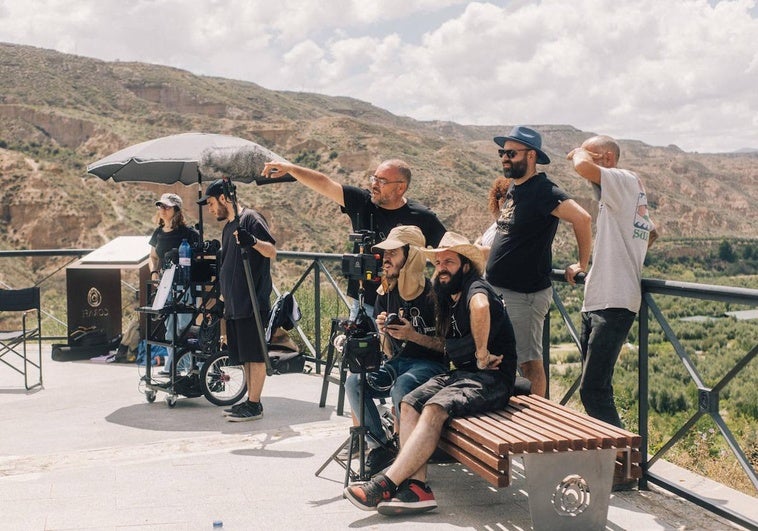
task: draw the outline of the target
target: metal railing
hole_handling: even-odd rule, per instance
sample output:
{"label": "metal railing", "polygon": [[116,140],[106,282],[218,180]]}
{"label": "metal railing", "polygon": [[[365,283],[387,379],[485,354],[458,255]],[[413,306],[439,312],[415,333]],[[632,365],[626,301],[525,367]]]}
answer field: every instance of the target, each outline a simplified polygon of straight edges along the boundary
{"label": "metal railing", "polygon": [[[755,470],[719,410],[720,396],[725,387],[744,371],[758,353],[758,344],[749,349],[715,385],[709,387],[656,302],[654,295],[670,296],[758,307],[758,290],[653,279],[642,279],[642,302],[638,318],[638,427],[643,440],[640,450],[643,472],[640,488],[646,487],[647,482],[651,482],[712,512],[746,527],[755,528],[758,522],[688,490],[662,476],[651,471],[650,467],[678,442],[682,441],[704,415],[708,415],[715,423],[730,450],[758,493],[758,478]],[[697,409],[653,456],[649,458],[650,417],[649,413],[650,403],[649,339],[651,322],[657,323],[661,328],[667,341],[673,346],[675,353],[698,390]],[[553,300],[573,341],[581,353],[579,337],[570,316],[557,292],[554,289]],[[543,359],[548,377],[550,339],[548,314],[543,339]],[[578,377],[559,402],[565,405],[578,389],[580,382]],[[552,277],[554,281],[564,281],[563,271],[553,270]]]}
{"label": "metal railing", "polygon": [[[723,388],[745,369],[758,353],[758,345],[754,346],[713,386],[707,386],[689,355],[656,302],[655,295],[672,296],[753,306],[758,306],[758,290],[651,279],[642,279],[643,300],[638,318],[638,377],[639,391],[638,412],[639,430],[643,441],[641,447],[643,476],[639,486],[644,487],[651,482],[719,515],[746,527],[755,527],[757,523],[745,515],[737,514],[650,471],[650,467],[689,432],[700,418],[706,415],[711,417],[742,468],[758,492],[758,481],[755,470],[719,411],[719,399]],[[649,335],[651,321],[658,324],[698,390],[698,409],[653,456],[649,458]],[[323,281],[334,290],[333,298],[347,311],[349,303],[341,288],[341,282],[336,280],[329,267],[340,262],[342,255],[335,254],[280,251],[276,262],[295,261],[298,268],[303,265],[303,272],[288,290],[301,301],[305,300],[303,293],[307,281],[312,282],[313,327],[311,339],[302,326],[298,325],[297,332],[307,349],[306,357],[316,364],[317,373],[325,363],[323,329],[329,329],[322,314],[324,304],[322,286]],[[51,250],[47,251],[0,251],[0,257],[51,256],[81,256],[89,250]],[[554,304],[578,349],[579,337],[571,318],[556,290],[554,290]],[[543,360],[548,370],[550,362],[550,323],[548,314],[543,339]],[[578,379],[559,401],[564,405],[578,389]],[[552,277],[555,282],[563,282],[563,271],[553,270]],[[285,289],[275,288],[277,295]],[[337,316],[329,315],[326,322]]]}

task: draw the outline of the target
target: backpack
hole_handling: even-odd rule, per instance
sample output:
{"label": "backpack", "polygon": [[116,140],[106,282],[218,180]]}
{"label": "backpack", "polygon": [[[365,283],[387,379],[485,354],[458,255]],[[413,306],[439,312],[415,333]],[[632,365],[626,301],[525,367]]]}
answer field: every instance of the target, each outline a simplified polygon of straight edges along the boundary
{"label": "backpack", "polygon": [[290,292],[284,292],[276,299],[271,309],[268,326],[266,332],[266,342],[269,343],[274,330],[281,327],[286,330],[290,330],[294,328],[301,317],[301,313],[294,297]]}

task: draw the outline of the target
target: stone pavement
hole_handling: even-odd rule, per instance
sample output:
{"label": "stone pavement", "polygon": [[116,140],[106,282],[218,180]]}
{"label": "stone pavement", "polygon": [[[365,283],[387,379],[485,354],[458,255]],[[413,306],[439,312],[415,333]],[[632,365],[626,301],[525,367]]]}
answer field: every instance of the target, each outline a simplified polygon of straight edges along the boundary
{"label": "stone pavement", "polygon": [[[222,418],[220,409],[202,398],[181,398],[171,410],[160,392],[155,403],[149,405],[137,387],[142,370],[133,365],[50,361],[49,350],[45,357],[43,390],[24,391],[21,376],[0,367],[0,530],[195,530],[212,529],[214,521],[223,522],[222,530],[335,529],[361,528],[523,530],[532,528],[523,477],[517,476],[511,487],[497,491],[456,463],[430,466],[430,481],[440,506],[436,511],[411,518],[390,518],[357,509],[341,497],[345,470],[332,461],[318,478],[314,473],[346,438],[350,420],[335,414],[337,389],[331,384],[326,408],[318,408],[322,379],[314,375],[287,374],[268,378],[264,391],[265,418],[253,422],[229,423]],[[657,490],[613,493],[607,526],[610,530],[736,529],[734,525],[687,502]]]}

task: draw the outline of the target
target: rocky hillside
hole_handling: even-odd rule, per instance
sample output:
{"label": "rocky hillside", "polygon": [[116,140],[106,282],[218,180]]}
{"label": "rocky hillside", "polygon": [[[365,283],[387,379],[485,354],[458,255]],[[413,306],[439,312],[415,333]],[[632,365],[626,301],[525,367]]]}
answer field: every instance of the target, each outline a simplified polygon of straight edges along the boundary
{"label": "rocky hillside", "polygon": [[[0,43],[0,178],[3,192],[0,207],[0,249],[96,247],[118,235],[145,234],[150,230],[156,195],[171,189],[190,201],[197,196],[197,187],[104,182],[85,173],[87,164],[134,143],[175,133],[197,131],[230,134],[253,140],[292,160],[320,169],[345,183],[364,184],[377,163],[392,156],[406,159],[415,171],[410,195],[432,207],[447,226],[474,238],[492,221],[485,207],[486,189],[500,171],[492,136],[509,131],[511,124],[482,127],[443,122],[421,122],[397,116],[359,100],[303,93],[271,91],[249,82],[198,76],[174,68],[136,63],[106,62],[35,48]],[[654,216],[664,237],[754,237],[758,224],[753,207],[758,201],[758,153],[712,154],[686,153],[674,146],[654,147],[632,140],[622,140],[622,164],[638,171],[646,183]],[[346,248],[347,218],[332,204],[297,183],[266,186],[240,185],[240,199],[261,209],[268,217],[282,249],[342,253]],[[591,134],[566,125],[537,124],[553,162],[546,171],[589,209],[595,210],[588,186],[573,174],[564,155]],[[559,250],[571,236],[565,227],[559,234]],[[218,229],[214,220],[205,224],[209,237]]]}

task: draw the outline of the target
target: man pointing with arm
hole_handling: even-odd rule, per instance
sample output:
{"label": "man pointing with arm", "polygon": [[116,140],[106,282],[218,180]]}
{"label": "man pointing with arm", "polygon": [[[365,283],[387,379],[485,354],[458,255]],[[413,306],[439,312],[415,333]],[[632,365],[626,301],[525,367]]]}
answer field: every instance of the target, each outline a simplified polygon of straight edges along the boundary
{"label": "man pointing with arm", "polygon": [[[321,172],[286,162],[269,162],[265,164],[262,175],[271,179],[289,174],[303,184],[338,204],[343,212],[350,217],[354,231],[367,230],[376,232],[376,243],[385,240],[393,227],[400,225],[411,225],[419,227],[424,236],[427,245],[436,246],[446,231],[434,212],[416,201],[406,198],[405,194],[411,182],[411,169],[404,161],[393,159],[381,162],[370,178],[370,188],[364,189],[339,183]],[[373,306],[375,302],[377,285],[373,283],[366,283],[364,296],[367,314],[373,315]],[[348,294],[354,301],[350,319],[354,319],[358,309],[358,281],[350,280],[348,284]]]}

